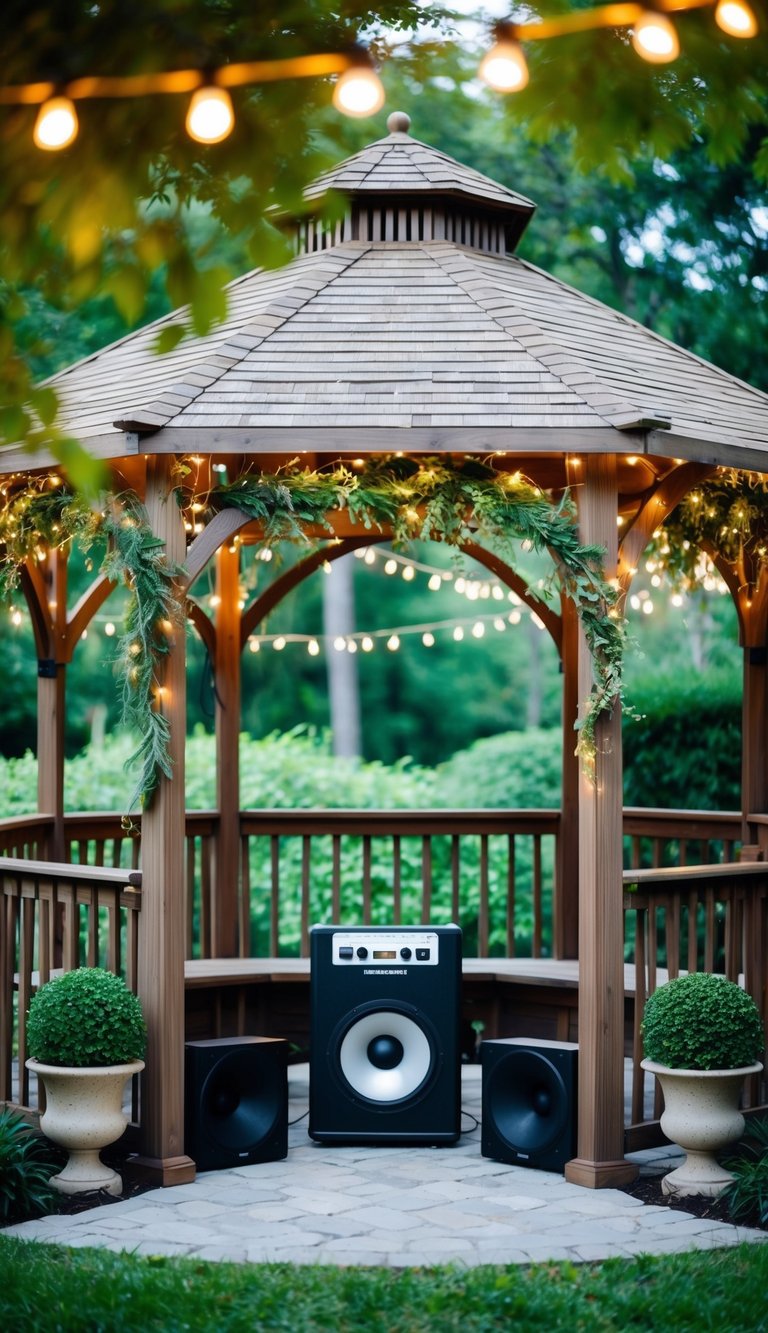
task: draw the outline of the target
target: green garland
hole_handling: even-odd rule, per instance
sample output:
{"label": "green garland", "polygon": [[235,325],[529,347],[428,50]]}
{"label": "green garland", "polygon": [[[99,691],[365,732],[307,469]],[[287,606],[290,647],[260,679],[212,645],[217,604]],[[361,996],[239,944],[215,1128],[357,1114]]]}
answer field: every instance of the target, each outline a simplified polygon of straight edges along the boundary
{"label": "green garland", "polygon": [[580,544],[574,507],[567,492],[557,503],[519,473],[505,473],[470,457],[459,464],[443,459],[398,456],[367,460],[358,471],[340,465],[327,472],[287,470],[273,476],[249,474],[209,492],[209,509],[236,508],[262,524],[266,544],[287,540],[306,540],[306,525],[325,527],[330,533],[329,512],[346,508],[353,519],[368,528],[391,531],[395,544],[419,538],[441,540],[455,546],[480,536],[514,557],[513,539],[522,539],[538,551],[549,550],[563,589],[576,605],[594,664],[595,684],[578,723],[578,752],[588,772],[593,772],[596,750],[596,728],[601,715],[609,714],[622,694],[622,667],[626,637],[625,623],[618,607],[618,589],[603,577],[603,548]]}
{"label": "green garland", "polygon": [[101,562],[101,572],[114,581],[128,585],[130,592],[123,630],[118,646],[119,674],[122,680],[122,720],[136,731],[141,741],[128,760],[127,767],[140,766],[140,776],[128,808],[140,800],[143,807],[149,806],[161,774],[172,776],[168,748],[171,728],[161,706],[162,662],[183,619],[175,582],[183,570],[165,562],[164,543],[153,535],[146,510],[137,497],[129,492],[105,499],[103,510],[93,509],[79,493],[70,493],[56,478],[52,487],[46,480],[31,479],[25,487],[12,493],[0,511],[0,596],[7,596],[18,586],[21,565],[48,549],[76,544],[86,553],[100,537],[106,541],[106,550]]}
{"label": "green garland", "polygon": [[[233,507],[261,524],[267,546],[284,541],[308,542],[307,529],[317,527],[331,533],[330,512],[346,508],[354,522],[389,533],[400,544],[417,538],[442,540],[456,547],[467,540],[486,539],[513,557],[513,539],[522,540],[538,551],[548,550],[554,561],[554,576],[577,607],[594,665],[595,682],[579,723],[578,751],[588,771],[594,767],[597,723],[621,698],[625,625],[617,606],[618,590],[603,577],[602,548],[580,544],[573,505],[567,493],[556,503],[519,473],[509,474],[471,458],[458,465],[444,459],[416,460],[400,456],[369,460],[357,471],[338,465],[324,472],[298,469],[295,461],[277,475],[245,475],[206,494],[180,493],[181,505],[196,503],[196,520]],[[176,582],[184,570],[166,562],[163,543],[153,535],[145,509],[132,492],[107,498],[101,513],[55,480],[32,482],[10,494],[0,509],[0,593],[8,594],[18,583],[20,566],[40,549],[75,542],[86,550],[100,537],[107,542],[101,572],[131,588],[119,658],[124,719],[142,738],[129,762],[141,765],[135,798],[148,807],[162,774],[170,778],[169,725],[161,705],[162,663],[184,619]]]}
{"label": "green garland", "polygon": [[675,509],[651,544],[649,553],[659,570],[665,572],[675,585],[691,588],[697,581],[697,566],[702,548],[717,552],[742,573],[747,580],[756,581],[760,572],[768,563],[768,478],[762,474],[719,468],[716,473],[691,491]]}

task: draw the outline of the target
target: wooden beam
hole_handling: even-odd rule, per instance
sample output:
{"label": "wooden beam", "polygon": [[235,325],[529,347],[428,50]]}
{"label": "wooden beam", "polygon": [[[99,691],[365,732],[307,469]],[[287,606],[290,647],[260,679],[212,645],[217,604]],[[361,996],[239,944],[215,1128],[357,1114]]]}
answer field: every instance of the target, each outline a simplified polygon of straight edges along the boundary
{"label": "wooden beam", "polygon": [[[162,707],[170,726],[169,754],[173,768],[172,780],[161,775],[155,796],[142,817],[142,879],[144,891],[139,921],[138,990],[148,1027],[146,1068],[142,1077],[142,1101],[140,1155],[134,1160],[137,1173],[161,1185],[183,1183],[194,1178],[194,1163],[184,1153],[184,1103],[185,803],[184,757],[186,710],[185,683],[185,635],[179,631],[164,664]],[[164,542],[167,561],[182,563],[185,549],[183,521],[176,500],[170,459],[154,459],[148,464],[146,506],[154,534]]]}
{"label": "wooden beam", "polygon": [[579,887],[579,761],[575,751],[577,734],[574,728],[578,714],[579,696],[578,659],[579,638],[578,617],[574,603],[569,597],[561,596],[561,664],[563,676],[562,703],[562,723],[563,739],[561,817],[557,848],[553,913],[553,948],[555,959],[574,959],[578,957]]}
{"label": "wooden beam", "polygon": [[[213,956],[230,957],[238,955],[238,903],[240,824],[239,744],[241,706],[241,613],[238,605],[240,564],[239,546],[225,542],[218,550],[216,560],[216,654],[213,666],[215,685],[216,787],[219,819],[215,850],[211,931]],[[250,941],[241,939],[239,953],[248,953]]]}
{"label": "wooden beam", "polygon": [[[562,454],[564,448],[573,453],[597,453],[609,449],[630,455],[645,453],[646,432],[619,430],[608,425],[592,427],[552,427],[502,426],[476,427],[448,426],[315,426],[302,427],[168,426],[146,436],[125,437],[137,440],[139,451],[150,455],[163,453],[246,454],[278,453],[291,457],[296,453],[329,454],[348,453],[358,456],[406,451],[410,453],[476,453],[484,457],[496,451]],[[669,457],[672,450],[660,447],[650,452]]]}
{"label": "wooden beam", "polygon": [[[579,1065],[577,1158],[566,1164],[565,1174],[568,1181],[595,1189],[630,1182],[637,1169],[623,1158],[624,1058],[622,856],[622,781],[620,708],[616,707],[611,717],[598,721],[594,781],[582,769],[579,786],[579,877],[580,881],[579,928]],[[606,573],[610,578],[617,570],[617,506],[616,459],[606,455],[584,460],[585,482],[578,495],[581,541],[606,548]],[[582,707],[593,685],[593,664],[583,632],[579,626],[578,683]]]}
{"label": "wooden beam", "polygon": [[67,573],[68,554],[64,547],[48,552],[40,585],[35,588],[35,597],[42,600],[38,614],[48,629],[47,646],[38,658],[37,728],[38,811],[53,815],[54,823],[48,838],[47,853],[52,860],[64,861],[64,762],[66,695],[66,659]]}

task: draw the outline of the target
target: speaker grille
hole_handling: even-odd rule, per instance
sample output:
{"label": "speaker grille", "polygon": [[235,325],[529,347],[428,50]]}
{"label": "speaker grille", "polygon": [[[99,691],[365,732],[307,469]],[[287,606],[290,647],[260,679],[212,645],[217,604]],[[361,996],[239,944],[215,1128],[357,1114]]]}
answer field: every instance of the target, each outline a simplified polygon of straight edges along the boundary
{"label": "speaker grille", "polygon": [[201,1171],[280,1159],[287,1155],[287,1041],[266,1038],[232,1038],[188,1043],[185,1048],[186,1062],[185,1147]]}
{"label": "speaker grille", "polygon": [[339,1063],[342,1074],[353,1091],[373,1102],[392,1103],[416,1096],[428,1081],[433,1065],[432,1046],[422,1026],[402,1012],[382,1009],[367,1014],[353,1023],[344,1036],[339,1047]]}

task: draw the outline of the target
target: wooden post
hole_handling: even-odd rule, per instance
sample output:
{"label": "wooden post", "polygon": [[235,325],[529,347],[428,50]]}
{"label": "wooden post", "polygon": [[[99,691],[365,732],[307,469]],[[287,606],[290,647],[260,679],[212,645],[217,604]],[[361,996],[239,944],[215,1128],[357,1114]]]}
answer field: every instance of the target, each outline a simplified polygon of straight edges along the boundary
{"label": "wooden post", "polygon": [[[239,746],[241,708],[241,614],[239,606],[239,550],[236,543],[225,542],[217,552],[216,592],[219,599],[216,611],[216,649],[213,667],[215,684],[216,778],[218,818],[211,926],[212,953],[214,957],[232,957],[238,955],[238,898],[240,819]],[[241,952],[245,952],[246,941],[241,941]]]}
{"label": "wooden post", "polygon": [[[594,1188],[616,1186],[633,1180],[637,1169],[624,1159],[624,996],[622,851],[622,781],[620,708],[615,709],[612,718],[599,721],[594,781],[582,771],[579,784],[579,827],[580,843],[578,1156],[566,1165],[565,1176],[572,1183]],[[606,547],[606,575],[615,574],[617,558],[617,490],[615,457],[594,454],[585,459],[585,483],[579,494],[581,541]],[[593,681],[592,663],[584,635],[579,628],[579,696],[582,701],[588,697]]]}
{"label": "wooden post", "polygon": [[743,651],[742,745],[742,843],[749,844],[755,843],[749,823],[749,815],[765,813],[768,808],[768,768],[766,760],[766,727],[768,719],[768,651],[765,646],[744,646]]}
{"label": "wooden post", "polygon": [[561,664],[563,676],[562,711],[563,745],[561,815],[557,855],[553,931],[553,952],[556,959],[578,958],[579,883],[579,763],[575,750],[577,735],[574,726],[578,713],[579,697],[578,660],[579,632],[577,611],[571,599],[563,596],[561,600],[562,628]]}
{"label": "wooden post", "polygon": [[[185,683],[185,636],[181,625],[164,666],[162,705],[171,729],[169,751],[174,773],[170,780],[161,776],[154,798],[142,818],[142,904],[139,918],[138,989],[148,1027],[146,1067],[142,1080],[140,1156],[131,1163],[142,1177],[163,1185],[185,1183],[195,1178],[194,1162],[184,1154],[184,1112],[185,812],[184,754],[186,710]],[[154,533],[165,542],[167,560],[180,563],[185,559],[185,540],[181,514],[174,495],[170,456],[161,456],[148,459],[146,505]]]}
{"label": "wooden post", "polygon": [[46,620],[48,631],[48,645],[38,644],[37,728],[38,811],[54,816],[54,824],[47,842],[46,853],[48,859],[61,862],[65,861],[64,818],[64,766],[66,687],[66,666],[69,656],[66,649],[67,597],[67,556],[65,551],[57,549],[48,552],[43,580],[47,604],[39,608],[39,621]]}

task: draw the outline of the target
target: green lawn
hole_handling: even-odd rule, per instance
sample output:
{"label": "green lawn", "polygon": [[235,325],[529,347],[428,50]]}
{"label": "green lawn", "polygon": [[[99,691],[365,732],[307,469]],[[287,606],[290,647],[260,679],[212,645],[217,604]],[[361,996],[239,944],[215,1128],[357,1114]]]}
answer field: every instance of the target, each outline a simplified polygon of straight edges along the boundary
{"label": "green lawn", "polygon": [[332,1330],[336,1333],[420,1333],[424,1330],[457,1330],[468,1333],[508,1328],[516,1333],[550,1333],[554,1330],[677,1330],[758,1333],[768,1329],[768,1243],[708,1252],[586,1265],[554,1264],[503,1268],[395,1270],[273,1265],[246,1266],[114,1254],[97,1250],[72,1250],[0,1237],[0,1326],[18,1333],[71,1331],[176,1330],[256,1331],[269,1330]]}

